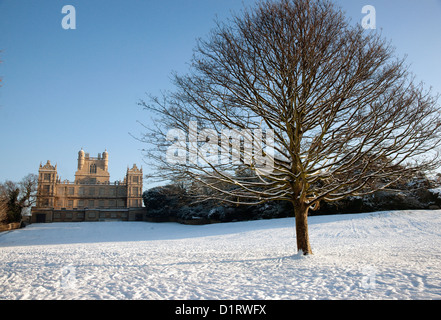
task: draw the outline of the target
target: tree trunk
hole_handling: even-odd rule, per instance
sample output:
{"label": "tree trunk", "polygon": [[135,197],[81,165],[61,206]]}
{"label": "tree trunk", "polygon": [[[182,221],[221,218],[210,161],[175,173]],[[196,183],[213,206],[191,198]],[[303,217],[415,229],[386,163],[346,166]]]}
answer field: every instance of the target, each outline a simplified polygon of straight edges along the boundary
{"label": "tree trunk", "polygon": [[296,230],[297,248],[300,253],[301,250],[304,255],[313,255],[312,250],[310,245],[308,227],[308,214],[309,208],[305,204],[301,203],[296,203],[294,206],[295,216]]}

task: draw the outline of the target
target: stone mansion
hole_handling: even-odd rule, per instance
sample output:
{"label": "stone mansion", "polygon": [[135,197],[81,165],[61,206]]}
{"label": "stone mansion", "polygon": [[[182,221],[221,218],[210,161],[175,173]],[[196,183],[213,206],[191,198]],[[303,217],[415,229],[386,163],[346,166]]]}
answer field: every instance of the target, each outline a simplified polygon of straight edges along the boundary
{"label": "stone mansion", "polygon": [[117,220],[140,220],[143,213],[142,202],[143,172],[135,165],[130,169],[129,167],[123,181],[110,182],[110,176],[108,171],[109,155],[107,150],[95,157],[91,157],[81,149],[78,154],[78,165],[74,182],[61,181],[57,173],[57,165],[53,166],[49,160],[45,165],[40,164],[38,179],[38,185],[36,201],[36,206],[32,208],[32,215],[31,222],[67,222]]}

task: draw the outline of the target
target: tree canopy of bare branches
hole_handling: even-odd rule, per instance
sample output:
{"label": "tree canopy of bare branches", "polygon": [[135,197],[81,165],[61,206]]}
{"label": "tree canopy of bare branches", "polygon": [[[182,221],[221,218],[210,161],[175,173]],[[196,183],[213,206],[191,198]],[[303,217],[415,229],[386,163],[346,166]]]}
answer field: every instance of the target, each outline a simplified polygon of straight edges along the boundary
{"label": "tree canopy of bare branches", "polygon": [[[157,169],[158,176],[180,178],[188,177],[213,190],[210,197],[233,203],[260,203],[273,200],[285,200],[293,203],[296,219],[297,249],[311,255],[307,221],[308,211],[317,208],[321,201],[336,201],[351,195],[361,195],[385,188],[407,175],[436,168],[439,164],[437,149],[440,144],[440,114],[436,96],[415,81],[404,60],[397,57],[394,49],[378,32],[364,29],[359,25],[351,25],[341,9],[328,0],[280,0],[262,2],[254,8],[246,9],[225,23],[218,22],[207,38],[199,40],[187,75],[174,75],[175,91],[139,103],[158,115],[155,128],[150,128],[143,139],[152,147],[146,156]],[[243,167],[250,169],[254,174],[236,174]],[[239,139],[230,133],[240,132]]]}

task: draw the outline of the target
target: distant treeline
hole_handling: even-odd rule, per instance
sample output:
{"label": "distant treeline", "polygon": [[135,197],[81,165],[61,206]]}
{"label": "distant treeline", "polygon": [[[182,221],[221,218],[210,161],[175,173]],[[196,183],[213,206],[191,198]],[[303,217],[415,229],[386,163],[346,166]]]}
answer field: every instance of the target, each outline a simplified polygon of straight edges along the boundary
{"label": "distant treeline", "polygon": [[[211,201],[195,203],[193,198],[182,185],[171,184],[166,186],[156,187],[143,192],[143,199],[147,212],[147,216],[153,220],[156,219],[165,221],[170,220],[196,220],[201,219],[219,222],[227,222],[278,218],[293,217],[292,203],[285,201],[275,201],[257,205],[232,205]],[[310,215],[345,214],[392,210],[441,209],[441,199],[433,189],[439,184],[434,180],[430,180],[423,176],[394,185],[392,189],[378,191],[370,195],[359,197],[351,197],[335,202],[322,202],[319,209],[315,211],[310,211]]]}

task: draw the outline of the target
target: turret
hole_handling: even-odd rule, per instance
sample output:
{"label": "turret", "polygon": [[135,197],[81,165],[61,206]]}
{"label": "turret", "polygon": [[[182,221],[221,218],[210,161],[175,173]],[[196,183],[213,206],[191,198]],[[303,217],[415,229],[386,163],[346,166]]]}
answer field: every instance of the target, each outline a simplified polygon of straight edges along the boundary
{"label": "turret", "polygon": [[106,149],[102,155],[104,162],[104,169],[107,173],[108,169],[108,153]]}
{"label": "turret", "polygon": [[81,149],[78,154],[78,170],[82,170],[83,166],[84,168],[85,160],[85,152]]}

